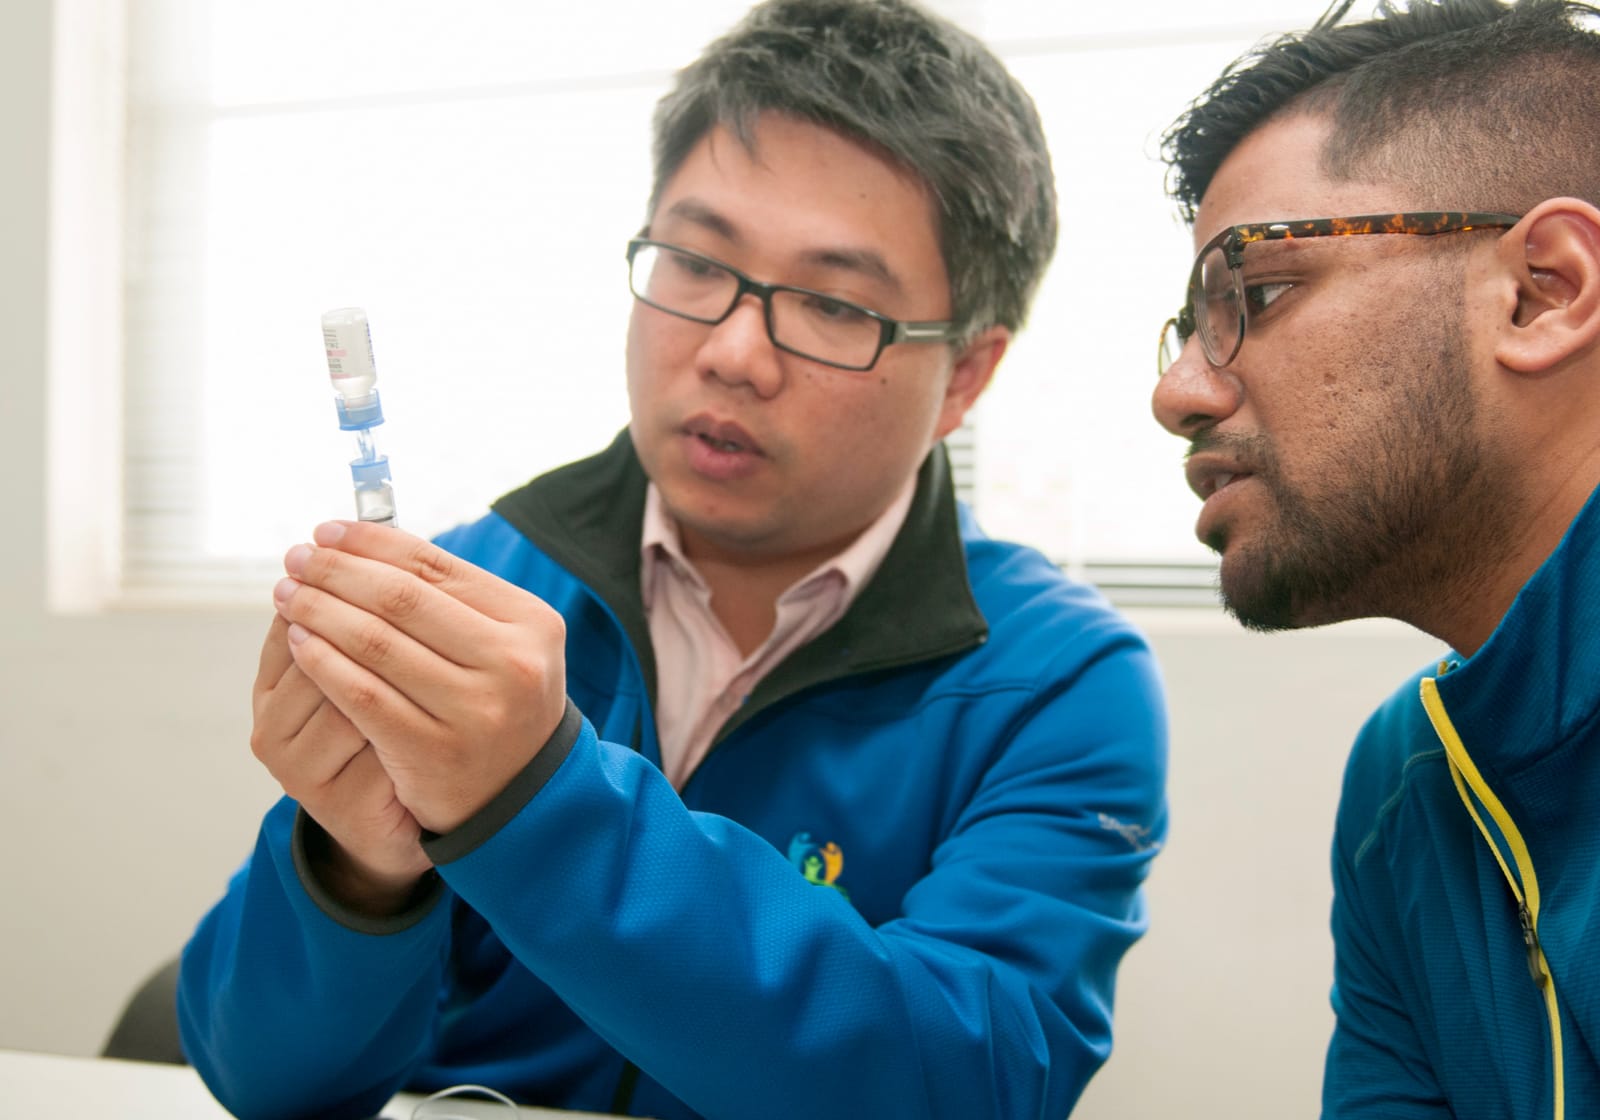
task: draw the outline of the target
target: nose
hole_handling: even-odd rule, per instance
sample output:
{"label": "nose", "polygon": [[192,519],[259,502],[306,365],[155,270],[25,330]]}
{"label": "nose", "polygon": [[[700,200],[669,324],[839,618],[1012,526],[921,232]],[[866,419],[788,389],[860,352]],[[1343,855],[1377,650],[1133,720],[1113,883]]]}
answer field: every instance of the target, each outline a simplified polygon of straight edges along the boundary
{"label": "nose", "polygon": [[770,399],[780,391],[784,377],[781,356],[768,332],[765,307],[761,299],[753,293],[746,293],[723,320],[712,327],[696,356],[697,366],[702,376],[714,378],[730,386],[747,386],[763,399]]}
{"label": "nose", "polygon": [[1170,433],[1188,438],[1198,430],[1215,424],[1235,413],[1242,404],[1243,386],[1230,367],[1221,369],[1212,366],[1206,359],[1198,336],[1190,336],[1177,359],[1158,380],[1152,395],[1152,412],[1156,420]]}

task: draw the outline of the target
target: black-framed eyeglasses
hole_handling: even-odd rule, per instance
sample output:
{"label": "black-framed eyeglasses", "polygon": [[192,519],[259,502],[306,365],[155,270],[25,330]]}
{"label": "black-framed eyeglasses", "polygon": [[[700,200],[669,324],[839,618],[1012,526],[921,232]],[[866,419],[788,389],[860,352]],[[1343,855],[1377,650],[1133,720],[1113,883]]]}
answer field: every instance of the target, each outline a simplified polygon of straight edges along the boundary
{"label": "black-framed eyeglasses", "polygon": [[953,323],[946,321],[898,321],[862,306],[819,291],[793,286],[762,283],[711,257],[668,244],[637,238],[628,241],[629,283],[633,297],[657,309],[697,322],[715,326],[727,318],[747,292],[762,300],[767,334],[778,349],[839,369],[859,372],[871,370],[887,345],[947,341],[957,336]]}
{"label": "black-framed eyeglasses", "polygon": [[1198,333],[1206,359],[1215,368],[1225,367],[1235,358],[1242,344],[1251,311],[1249,292],[1242,275],[1244,248],[1251,242],[1376,234],[1433,235],[1487,229],[1509,229],[1521,219],[1518,215],[1490,212],[1441,212],[1427,211],[1238,225],[1223,230],[1198,252],[1190,275],[1183,309],[1162,326],[1158,354],[1158,376],[1164,374],[1176,360],[1190,337]]}

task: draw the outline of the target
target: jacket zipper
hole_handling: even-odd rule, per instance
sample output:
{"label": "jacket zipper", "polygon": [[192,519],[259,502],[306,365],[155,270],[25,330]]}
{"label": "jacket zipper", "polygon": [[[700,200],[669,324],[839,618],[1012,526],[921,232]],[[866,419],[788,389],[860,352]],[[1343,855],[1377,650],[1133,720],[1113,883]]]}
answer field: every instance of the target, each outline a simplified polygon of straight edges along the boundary
{"label": "jacket zipper", "polygon": [[[1536,872],[1520,830],[1472,761],[1442,702],[1435,677],[1421,679],[1421,701],[1445,750],[1453,781],[1463,803],[1499,865],[1517,903],[1518,918],[1531,975],[1545,1002],[1551,1042],[1553,1085],[1553,1120],[1565,1120],[1563,1042],[1556,986],[1537,931],[1541,897]],[[1505,839],[1517,868],[1515,874],[1495,842],[1477,807],[1481,802]],[[1453,666],[1440,665],[1441,675]]]}

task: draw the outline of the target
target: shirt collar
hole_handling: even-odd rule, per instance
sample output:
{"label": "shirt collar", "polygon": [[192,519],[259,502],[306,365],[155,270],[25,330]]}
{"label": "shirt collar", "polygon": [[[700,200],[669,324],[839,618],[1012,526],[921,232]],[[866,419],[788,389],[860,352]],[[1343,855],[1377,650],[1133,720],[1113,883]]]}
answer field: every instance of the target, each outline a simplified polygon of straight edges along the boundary
{"label": "shirt collar", "polygon": [[[904,523],[915,494],[917,478],[913,475],[886,509],[842,551],[819,565],[785,592],[780,601],[804,593],[819,581],[830,578],[842,579],[846,596],[851,599],[869,582],[880,566]],[[703,594],[709,591],[691,561],[684,553],[678,524],[667,511],[655,483],[647,486],[641,538],[641,586],[646,612],[652,607],[658,566],[666,563],[673,575],[687,582]]]}

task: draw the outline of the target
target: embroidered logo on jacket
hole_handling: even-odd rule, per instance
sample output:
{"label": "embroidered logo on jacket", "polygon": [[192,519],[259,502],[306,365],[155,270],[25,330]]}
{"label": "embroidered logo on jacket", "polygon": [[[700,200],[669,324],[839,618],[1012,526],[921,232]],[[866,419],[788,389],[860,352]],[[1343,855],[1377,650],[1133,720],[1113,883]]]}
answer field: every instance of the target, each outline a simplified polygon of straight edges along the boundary
{"label": "embroidered logo on jacket", "polygon": [[843,852],[833,841],[820,845],[815,842],[809,832],[801,832],[794,835],[788,846],[788,858],[805,879],[813,884],[832,888],[848,899],[848,891],[837,881],[844,865]]}
{"label": "embroidered logo on jacket", "polygon": [[1162,843],[1158,840],[1151,840],[1151,830],[1147,827],[1122,821],[1108,814],[1101,812],[1098,817],[1100,827],[1104,830],[1114,832],[1122,836],[1134,850],[1139,852],[1160,850]]}

